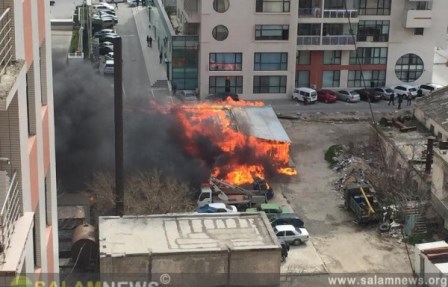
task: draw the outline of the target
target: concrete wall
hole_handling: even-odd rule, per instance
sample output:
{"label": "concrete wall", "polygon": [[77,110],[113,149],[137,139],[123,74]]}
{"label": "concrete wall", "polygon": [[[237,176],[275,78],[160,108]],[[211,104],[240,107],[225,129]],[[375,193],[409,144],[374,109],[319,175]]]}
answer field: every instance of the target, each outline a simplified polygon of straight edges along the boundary
{"label": "concrete wall", "polygon": [[429,130],[431,130],[431,126],[433,126],[434,130],[433,134],[434,136],[438,136],[440,132],[442,138],[440,138],[444,141],[448,140],[448,131],[444,129],[441,125],[436,122],[430,117],[422,110],[419,108],[417,106],[414,110],[414,115],[418,121],[422,124]]}
{"label": "concrete wall", "polygon": [[213,251],[200,253],[194,252],[159,254],[154,254],[148,253],[148,255],[115,257],[106,257],[100,258],[100,270],[102,277],[114,273],[129,274],[133,273],[138,274],[147,274],[149,271],[151,280],[157,282],[162,274],[166,274],[170,275],[170,283],[174,286],[202,286],[206,287],[221,286],[226,286],[230,283],[234,286],[279,286],[280,262],[280,249],[268,249],[266,250],[251,250],[233,251],[229,252],[225,250]]}

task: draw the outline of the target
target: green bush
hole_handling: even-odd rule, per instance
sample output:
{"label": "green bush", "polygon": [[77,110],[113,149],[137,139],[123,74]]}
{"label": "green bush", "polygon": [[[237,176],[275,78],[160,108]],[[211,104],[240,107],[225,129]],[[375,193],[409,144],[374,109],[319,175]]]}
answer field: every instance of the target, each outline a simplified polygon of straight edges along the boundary
{"label": "green bush", "polygon": [[69,52],[72,53],[76,52],[78,51],[79,39],[79,30],[73,30],[72,34],[72,38],[71,39]]}
{"label": "green bush", "polygon": [[333,159],[341,154],[342,150],[342,146],[340,145],[331,145],[325,153],[325,160],[331,165],[335,164],[337,162]]}

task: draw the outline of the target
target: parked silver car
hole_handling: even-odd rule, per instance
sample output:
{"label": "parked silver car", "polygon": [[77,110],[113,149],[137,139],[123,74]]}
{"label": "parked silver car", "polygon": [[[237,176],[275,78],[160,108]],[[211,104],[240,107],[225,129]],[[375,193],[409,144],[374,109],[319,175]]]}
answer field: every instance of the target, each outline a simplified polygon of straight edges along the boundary
{"label": "parked silver car", "polygon": [[392,89],[388,87],[379,87],[374,90],[379,94],[381,95],[384,100],[389,100],[391,95],[394,93],[393,89]]}
{"label": "parked silver car", "polygon": [[342,101],[354,103],[360,101],[360,95],[354,90],[338,90],[337,92],[336,90],[336,95],[337,99]]}
{"label": "parked silver car", "polygon": [[309,234],[307,230],[303,228],[299,228],[297,229],[292,225],[278,225],[274,227],[274,232],[278,239],[283,240],[288,243],[294,244],[295,245],[299,245],[309,240]]}

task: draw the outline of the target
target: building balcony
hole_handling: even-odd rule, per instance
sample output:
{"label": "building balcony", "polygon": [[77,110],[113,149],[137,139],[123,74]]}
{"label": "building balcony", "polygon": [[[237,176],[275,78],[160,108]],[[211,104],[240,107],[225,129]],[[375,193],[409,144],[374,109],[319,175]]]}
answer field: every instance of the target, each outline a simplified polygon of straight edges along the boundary
{"label": "building balcony", "polygon": [[408,10],[406,15],[405,28],[427,28],[431,27],[432,23],[432,10]]}
{"label": "building balcony", "polygon": [[31,235],[33,224],[33,212],[22,213],[22,202],[19,182],[17,172],[13,172],[12,177],[5,171],[0,171],[0,201],[1,205],[0,214],[0,277],[2,273],[15,273],[20,272],[23,264],[26,244]]}
{"label": "building balcony", "polygon": [[297,38],[297,45],[307,50],[315,49],[320,50],[355,50],[355,43],[354,38],[350,35],[342,35],[320,36],[300,36],[300,34]]}

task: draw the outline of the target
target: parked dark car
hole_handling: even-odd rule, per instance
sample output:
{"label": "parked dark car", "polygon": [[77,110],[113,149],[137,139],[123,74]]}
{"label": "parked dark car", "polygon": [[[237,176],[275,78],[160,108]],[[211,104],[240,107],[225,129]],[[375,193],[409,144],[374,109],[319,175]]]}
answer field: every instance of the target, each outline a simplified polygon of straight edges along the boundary
{"label": "parked dark car", "polygon": [[356,90],[359,94],[360,95],[360,99],[364,101],[377,102],[381,100],[383,96],[373,89],[359,89],[361,90]]}
{"label": "parked dark car", "polygon": [[297,214],[293,213],[280,213],[278,214],[274,214],[271,218],[271,223],[272,227],[274,227],[278,225],[293,225],[296,229],[298,228],[302,228],[304,227],[304,223],[303,221]]}
{"label": "parked dark car", "polygon": [[317,91],[318,97],[318,101],[327,103],[331,103],[336,102],[337,98],[337,97],[335,92],[330,90],[323,89]]}

